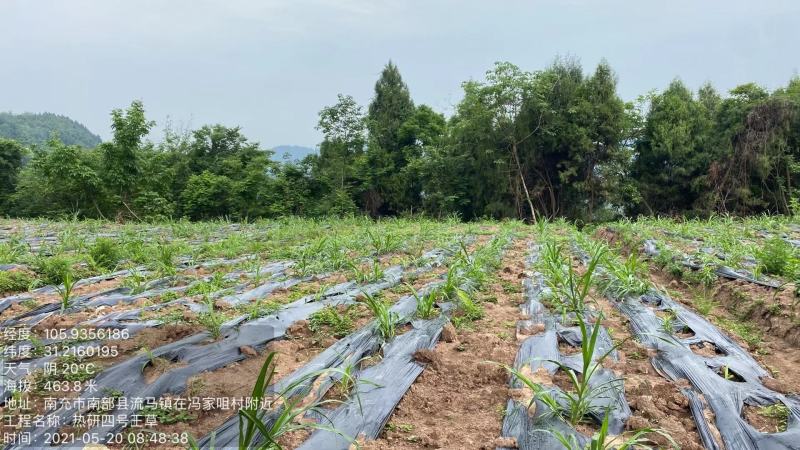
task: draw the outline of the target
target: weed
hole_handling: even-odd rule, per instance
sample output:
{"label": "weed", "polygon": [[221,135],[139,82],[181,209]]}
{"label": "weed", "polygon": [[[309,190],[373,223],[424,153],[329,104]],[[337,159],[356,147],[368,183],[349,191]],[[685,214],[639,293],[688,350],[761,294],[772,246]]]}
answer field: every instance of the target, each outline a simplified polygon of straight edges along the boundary
{"label": "weed", "polygon": [[181,296],[175,291],[167,291],[159,296],[159,300],[161,303],[165,303],[173,301],[179,298]]}
{"label": "weed", "polygon": [[738,336],[753,348],[759,347],[763,339],[761,332],[757,328],[748,322],[732,320],[721,317],[715,317],[715,322],[721,327]]}
{"label": "weed", "polygon": [[379,262],[375,260],[366,267],[366,268],[351,261],[346,262],[349,267],[355,280],[359,283],[366,283],[375,282],[383,278],[384,274]]}
{"label": "weed", "polygon": [[89,256],[93,266],[102,271],[109,271],[115,269],[121,257],[118,245],[115,241],[107,238],[97,238],[89,251]]}
{"label": "weed", "polygon": [[380,255],[397,250],[400,246],[402,242],[399,236],[388,233],[382,235],[375,233],[371,230],[367,230],[367,235],[371,245],[375,250],[376,254]]}
{"label": "weed", "polygon": [[774,237],[766,241],[762,249],[757,250],[755,255],[758,263],[758,268],[765,273],[774,275],[791,277],[797,269],[797,258],[793,246],[779,237]]}
{"label": "weed", "polygon": [[330,327],[332,337],[340,338],[345,336],[353,330],[354,325],[350,306],[341,313],[338,308],[333,306],[327,306],[312,314],[309,319],[309,329],[315,333],[319,332],[325,327]]}
{"label": "weed", "polygon": [[139,270],[134,268],[130,270],[130,272],[128,276],[123,279],[122,285],[130,289],[130,295],[137,295],[143,292],[146,287],[147,277],[144,273]]}
{"label": "weed", "polygon": [[505,294],[515,294],[523,292],[519,283],[513,283],[501,279],[500,284]]}
{"label": "weed", "polygon": [[623,298],[629,296],[638,296],[644,294],[651,288],[651,284],[647,279],[648,270],[646,264],[639,260],[638,254],[634,252],[621,264],[616,258],[607,258],[606,267],[606,272],[602,278],[603,289],[606,293],[618,298]]}
{"label": "weed", "polygon": [[761,407],[758,410],[758,414],[764,417],[776,420],[777,424],[775,432],[781,432],[786,431],[788,425],[789,411],[788,407],[782,403],[778,403]]}
{"label": "weed", "polygon": [[661,319],[662,322],[661,327],[664,332],[668,334],[672,334],[674,330],[674,323],[677,318],[676,313],[672,310],[666,310],[664,315]]}
{"label": "weed", "polygon": [[2,242],[0,245],[0,264],[11,264],[16,262],[18,258],[24,254],[24,250],[22,245],[17,242]]}
{"label": "weed", "polygon": [[54,256],[50,257],[38,256],[32,262],[33,269],[41,278],[44,283],[51,285],[55,285],[61,283],[66,272],[73,271],[72,265],[73,261],[71,259],[64,256]]}
{"label": "weed", "polygon": [[201,280],[189,287],[186,292],[186,296],[203,295],[209,295],[221,290],[230,285],[230,282],[224,278],[224,274],[220,272],[216,272],[207,280]]}
{"label": "weed", "polygon": [[137,413],[137,415],[146,418],[157,421],[158,423],[167,425],[182,422],[188,422],[193,420],[197,417],[186,410],[167,407],[159,405],[148,405],[142,407]]}
{"label": "weed", "polygon": [[484,311],[482,307],[472,299],[472,298],[465,290],[458,290],[457,295],[460,302],[459,307],[463,314],[463,318],[470,322],[478,320],[484,317]]}
{"label": "weed", "polygon": [[692,298],[693,304],[695,308],[698,312],[706,317],[717,304],[712,295],[710,295],[708,288],[700,288],[698,289],[692,289]]}
{"label": "weed", "polygon": [[174,276],[177,272],[176,261],[180,248],[176,245],[163,242],[156,247],[156,257],[152,264],[157,272],[163,276]]}
{"label": "weed", "polygon": [[0,271],[0,293],[24,291],[28,289],[32,285],[34,281],[33,277],[26,272],[17,270],[10,271]]}
{"label": "weed", "polygon": [[245,304],[239,307],[240,311],[247,315],[250,320],[256,319],[270,315],[281,309],[282,305],[279,303],[272,301],[264,301],[263,299],[259,299],[254,302]]}

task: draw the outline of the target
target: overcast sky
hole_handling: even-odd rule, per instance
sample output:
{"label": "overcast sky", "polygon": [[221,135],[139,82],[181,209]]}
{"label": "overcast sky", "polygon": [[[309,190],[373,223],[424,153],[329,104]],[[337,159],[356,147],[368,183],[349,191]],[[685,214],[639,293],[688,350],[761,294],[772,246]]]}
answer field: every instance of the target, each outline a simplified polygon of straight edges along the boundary
{"label": "overcast sky", "polygon": [[0,0],[0,110],[18,112],[52,112],[71,116],[105,138],[109,138],[109,111],[142,98],[149,116],[162,128],[168,116],[175,125],[197,127],[208,122],[242,126],[246,135],[268,147],[284,144],[316,146],[320,136],[314,129],[319,109],[335,101],[337,93],[351,94],[361,103],[368,104],[376,77],[389,58],[398,65],[415,101],[449,114],[461,96],[460,82],[481,78],[495,61],[508,60],[529,71],[544,68],[557,54],[578,57],[587,72],[604,56],[618,74],[620,95],[627,100],[681,77],[692,89],[709,80],[722,91],[752,80],[770,89],[781,86],[800,70],[800,0],[630,0],[626,1],[578,0],[539,1],[357,0]]}

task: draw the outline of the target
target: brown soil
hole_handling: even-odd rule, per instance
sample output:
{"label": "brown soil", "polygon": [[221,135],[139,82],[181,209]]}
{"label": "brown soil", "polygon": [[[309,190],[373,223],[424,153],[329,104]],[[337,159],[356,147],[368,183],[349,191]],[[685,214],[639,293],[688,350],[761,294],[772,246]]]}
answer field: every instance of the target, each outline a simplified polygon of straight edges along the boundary
{"label": "brown soil", "polygon": [[471,329],[459,329],[454,337],[448,332],[447,341],[443,338],[432,351],[417,355],[430,363],[401,401],[379,439],[365,443],[363,447],[368,450],[437,448],[458,449],[494,448],[501,429],[502,417],[508,397],[508,374],[493,362],[512,364],[519,344],[514,338],[514,328],[519,315],[520,294],[506,294],[500,281],[517,284],[524,275],[524,259],[527,253],[526,242],[517,241],[504,257],[498,281],[488,286],[487,296],[496,298],[496,303],[484,303],[486,314],[484,319],[477,321]]}
{"label": "brown soil", "polygon": [[796,314],[795,305],[798,301],[793,292],[793,286],[775,290],[743,281],[734,281],[722,280],[717,283],[715,299],[731,314],[739,318],[753,322],[763,328],[764,332],[779,338],[794,347],[800,347],[800,317]]}
{"label": "brown soil", "polygon": [[774,414],[770,414],[764,407],[760,407],[748,405],[744,405],[742,413],[742,417],[751,425],[759,431],[765,433],[775,433],[785,431],[787,426],[786,417],[781,418]]}

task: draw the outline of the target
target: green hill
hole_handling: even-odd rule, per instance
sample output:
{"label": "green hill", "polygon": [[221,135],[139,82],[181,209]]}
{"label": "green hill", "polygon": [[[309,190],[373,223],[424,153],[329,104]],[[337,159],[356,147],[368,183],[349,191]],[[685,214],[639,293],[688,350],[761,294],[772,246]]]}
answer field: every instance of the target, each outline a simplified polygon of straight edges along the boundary
{"label": "green hill", "polygon": [[29,113],[15,114],[8,112],[0,112],[0,137],[16,140],[25,144],[40,144],[46,142],[53,132],[57,133],[63,143],[70,145],[80,145],[86,147],[93,147],[101,143],[101,138],[90,131],[83,125],[68,117],[51,113]]}

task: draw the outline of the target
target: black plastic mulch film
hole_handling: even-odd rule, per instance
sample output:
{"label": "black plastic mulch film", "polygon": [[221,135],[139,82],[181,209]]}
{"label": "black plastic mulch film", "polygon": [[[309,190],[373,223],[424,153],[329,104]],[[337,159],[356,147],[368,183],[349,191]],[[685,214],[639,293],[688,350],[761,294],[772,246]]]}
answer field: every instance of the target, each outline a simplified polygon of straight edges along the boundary
{"label": "black plastic mulch film", "polygon": [[[523,281],[524,302],[521,307],[522,317],[528,318],[517,322],[517,330],[536,329],[536,325],[544,325],[544,331],[526,338],[519,348],[514,365],[518,371],[528,366],[532,374],[543,368],[552,376],[560,369],[553,361],[558,361],[578,373],[583,369],[579,354],[566,355],[559,353],[559,339],[576,348],[581,346],[581,336],[578,327],[566,327],[562,325],[560,316],[551,314],[540,300],[550,292],[541,273],[534,273]],[[581,447],[588,442],[588,438],[556,416],[547,405],[537,399],[535,403],[535,409],[517,400],[508,400],[502,431],[502,436],[515,438],[519,449],[559,449],[564,447],[553,433],[572,436]],[[601,393],[592,399],[593,411],[610,411],[609,432],[613,434],[621,433],[631,412],[624,395],[623,381],[615,376],[611,370],[600,368],[590,382],[595,386],[605,386]],[[597,358],[611,349],[613,345],[609,335],[603,326],[599,334],[593,358]],[[532,266],[538,259],[541,246],[533,245],[527,266]],[[546,386],[553,396],[563,402],[563,393],[557,386]],[[512,375],[510,383],[511,388],[523,388],[522,382]],[[603,420],[601,414],[592,418],[599,423]],[[609,357],[616,360],[616,353],[612,352]]]}
{"label": "black plastic mulch film", "polygon": [[[287,329],[292,323],[306,319],[315,312],[329,305],[351,304],[363,292],[373,294],[398,284],[404,271],[399,265],[385,269],[383,280],[360,286],[352,282],[343,283],[328,289],[323,296],[309,295],[287,305],[277,312],[265,317],[248,321],[242,316],[228,322],[222,328],[220,340],[208,343],[209,332],[202,332],[152,350],[149,355],[137,355],[105,369],[93,379],[98,392],[121,392],[128,398],[158,398],[166,394],[179,394],[185,390],[187,380],[192,376],[226,366],[245,358],[240,349],[246,345],[260,351],[271,341],[284,338]],[[139,318],[140,309],[111,314],[101,317],[102,325],[128,329],[133,333],[144,328],[160,325],[157,321],[141,322]],[[300,281],[295,278],[283,281],[268,281],[251,290],[223,298],[233,304],[244,303],[263,296],[277,289]],[[180,365],[169,370],[148,384],[142,370],[152,358],[162,358]],[[23,446],[9,445],[7,449],[44,447],[47,436],[57,432],[60,427],[29,427],[31,442]],[[423,257],[428,263],[409,273],[418,276],[430,270],[455,250],[455,245],[452,249],[428,251]],[[73,408],[62,407],[48,414],[58,417],[60,426],[68,425],[81,412]],[[113,425],[99,425],[87,431],[101,438],[121,431],[122,426],[118,423]],[[111,292],[97,299],[128,302],[134,297]],[[121,410],[117,408],[107,413],[117,416],[133,417],[138,412],[130,409]],[[77,300],[75,308],[87,307],[95,296]],[[53,358],[35,358],[31,367],[40,367]],[[193,307],[182,298],[172,302],[161,304],[155,307],[179,303]],[[281,273],[289,266],[279,263],[274,269],[274,273]],[[98,397],[96,393],[83,393],[80,398]],[[100,345],[100,342],[84,342],[82,346]],[[3,399],[11,394],[3,388]],[[432,325],[421,327],[427,332]],[[435,338],[427,337],[435,342],[438,337],[438,331]],[[407,302],[397,306],[409,307]],[[474,237],[468,237],[466,241],[470,242]],[[25,318],[16,317],[15,322]],[[214,448],[223,448],[218,443]],[[340,348],[334,346],[332,352]],[[410,308],[415,308],[413,301]]]}
{"label": "black plastic mulch film", "polygon": [[[687,397],[704,446],[709,449],[800,449],[800,400],[794,396],[787,396],[768,389],[761,383],[761,379],[770,375],[748,352],[704,318],[687,309],[664,293],[652,289],[644,295],[612,300],[612,304],[629,319],[632,330],[642,344],[657,351],[651,362],[659,374],[672,381],[683,379],[689,381],[691,388],[683,392]],[[786,432],[766,433],[758,431],[741,416],[744,405],[765,406],[783,403],[788,409],[789,414]],[[672,311],[676,318],[675,329],[689,329],[693,335],[684,339],[663,330],[662,321],[654,311]],[[693,344],[711,345],[717,350],[718,356],[708,357],[694,353],[691,348]],[[722,373],[723,368],[738,376],[726,380]],[[575,250],[586,262],[589,256],[576,246]],[[717,431],[723,442],[717,442],[713,430]],[[655,250],[655,246],[651,244],[644,249],[648,252]],[[708,417],[714,417],[713,424]]]}

